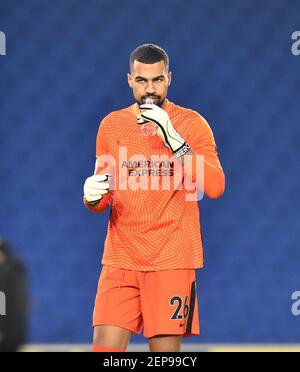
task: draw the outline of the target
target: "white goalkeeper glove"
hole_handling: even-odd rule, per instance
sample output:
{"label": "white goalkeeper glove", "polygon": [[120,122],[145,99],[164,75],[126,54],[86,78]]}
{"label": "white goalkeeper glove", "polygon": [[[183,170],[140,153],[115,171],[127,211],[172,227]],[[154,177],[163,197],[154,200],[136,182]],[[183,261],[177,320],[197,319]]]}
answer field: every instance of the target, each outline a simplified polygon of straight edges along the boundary
{"label": "white goalkeeper glove", "polygon": [[138,124],[144,124],[149,122],[153,122],[158,126],[156,127],[158,136],[161,138],[165,145],[167,147],[171,150],[176,157],[180,157],[184,155],[189,152],[191,148],[174,128],[170,120],[168,113],[155,104],[144,104],[140,106],[141,114],[137,118]]}
{"label": "white goalkeeper glove", "polygon": [[94,175],[86,179],[84,186],[84,197],[88,205],[96,205],[100,202],[103,197],[103,195],[107,194],[109,191],[110,186],[108,182],[110,178],[110,174],[106,174],[102,175]]}

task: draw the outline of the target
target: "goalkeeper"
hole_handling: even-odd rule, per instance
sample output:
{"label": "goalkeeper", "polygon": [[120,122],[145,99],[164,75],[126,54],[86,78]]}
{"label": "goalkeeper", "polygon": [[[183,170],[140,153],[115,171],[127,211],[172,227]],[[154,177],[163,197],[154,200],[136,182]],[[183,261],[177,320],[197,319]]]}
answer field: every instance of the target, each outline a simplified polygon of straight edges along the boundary
{"label": "goalkeeper", "polygon": [[[166,98],[173,74],[169,71],[169,57],[163,49],[153,44],[145,44],[133,51],[130,57],[130,71],[128,81],[136,102],[129,107],[113,112],[104,118],[99,127],[96,149],[97,165],[95,174],[87,179],[84,186],[84,203],[89,210],[100,214],[112,205],[102,262],[103,266],[98,285],[93,318],[94,332],[93,351],[126,351],[132,334],[140,334],[144,327],[144,335],[149,341],[149,350],[155,352],[179,352],[184,337],[200,335],[196,281],[196,270],[204,266],[200,213],[197,200],[186,200],[192,191],[180,186],[174,172],[159,173],[159,183],[161,187],[165,174],[174,181],[169,188],[145,188],[145,181],[153,180],[153,173],[145,172],[143,177],[132,172],[133,168],[149,167],[151,158],[155,155],[174,159],[170,162],[161,162],[158,168],[168,167],[183,170],[181,181],[189,179],[197,190],[214,199],[219,198],[225,191],[225,177],[220,163],[212,130],[204,118],[197,112],[174,104]],[[139,187],[124,187],[124,169],[130,185],[139,183]],[[125,163],[120,149],[126,150],[127,157],[137,161]],[[198,176],[202,171],[204,175],[204,183]],[[199,164],[198,157],[204,160]]]}

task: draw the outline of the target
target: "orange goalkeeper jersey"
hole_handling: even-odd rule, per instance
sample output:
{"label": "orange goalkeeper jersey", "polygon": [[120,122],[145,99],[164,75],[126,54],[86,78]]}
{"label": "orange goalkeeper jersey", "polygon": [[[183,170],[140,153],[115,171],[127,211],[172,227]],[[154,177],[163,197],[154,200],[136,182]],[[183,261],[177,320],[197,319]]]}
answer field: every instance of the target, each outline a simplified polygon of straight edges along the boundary
{"label": "orange goalkeeper jersey", "polygon": [[[97,138],[96,155],[99,161],[96,174],[114,172],[114,187],[101,201],[97,206],[85,206],[95,212],[104,212],[112,203],[112,208],[105,243],[102,264],[125,269],[141,271],[157,271],[161,270],[202,268],[204,264],[202,238],[200,222],[200,213],[197,200],[187,200],[187,194],[193,191],[178,187],[178,183],[174,181],[174,167],[178,166],[179,162],[158,136],[150,137],[143,135],[136,119],[140,111],[138,105],[135,104],[127,108],[113,112],[103,119],[100,125]],[[225,187],[225,177],[219,159],[213,134],[206,120],[195,111],[178,106],[166,99],[162,108],[167,112],[174,127],[190,146],[195,155],[203,155],[204,182],[201,186],[205,195],[212,198],[218,198],[223,194]],[[190,180],[196,182],[195,172],[197,168],[192,157]],[[155,189],[151,188],[150,177],[156,177],[159,186]],[[168,187],[161,188],[164,176],[171,180]],[[160,157],[153,160],[153,154]],[[183,170],[182,180],[186,177]],[[110,155],[107,159],[102,155]]]}

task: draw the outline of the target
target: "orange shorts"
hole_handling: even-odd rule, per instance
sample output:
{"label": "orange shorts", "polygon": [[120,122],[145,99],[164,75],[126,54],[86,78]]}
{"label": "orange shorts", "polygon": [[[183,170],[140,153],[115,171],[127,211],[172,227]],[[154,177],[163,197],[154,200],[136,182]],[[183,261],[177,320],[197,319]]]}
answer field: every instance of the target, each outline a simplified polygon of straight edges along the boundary
{"label": "orange shorts", "polygon": [[186,337],[199,335],[199,325],[198,306],[196,286],[196,272],[194,269],[186,270],[171,270],[152,272],[143,272],[127,270],[108,266],[103,266],[99,281],[97,294],[95,302],[93,321],[93,326],[106,325],[112,325],[127,329],[136,334],[140,334],[144,326],[144,336],[148,338],[158,335],[163,335],[181,334]]}

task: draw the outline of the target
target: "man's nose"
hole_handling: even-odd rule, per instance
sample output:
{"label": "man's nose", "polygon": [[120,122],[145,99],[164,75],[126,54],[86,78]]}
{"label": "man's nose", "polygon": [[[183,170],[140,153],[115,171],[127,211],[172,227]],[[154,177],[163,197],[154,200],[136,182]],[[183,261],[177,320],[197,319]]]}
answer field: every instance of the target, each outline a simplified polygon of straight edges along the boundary
{"label": "man's nose", "polygon": [[146,94],[150,95],[151,94],[155,93],[155,88],[153,82],[148,82],[146,88]]}

